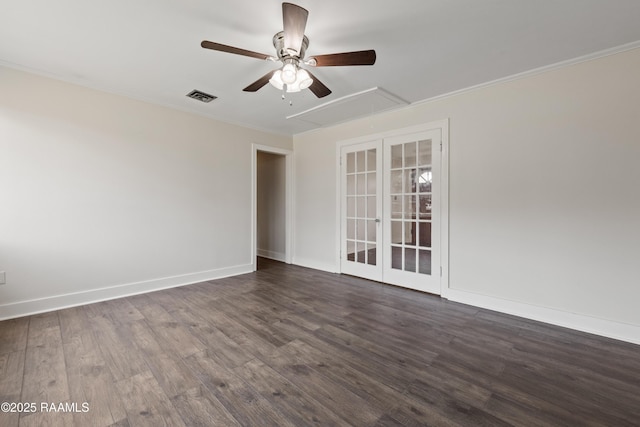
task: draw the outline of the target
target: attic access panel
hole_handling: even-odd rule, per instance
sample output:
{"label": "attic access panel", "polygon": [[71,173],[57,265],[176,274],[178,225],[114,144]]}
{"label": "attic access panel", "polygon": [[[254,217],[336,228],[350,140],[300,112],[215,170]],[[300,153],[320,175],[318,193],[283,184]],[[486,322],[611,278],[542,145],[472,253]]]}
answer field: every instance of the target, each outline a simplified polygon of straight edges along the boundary
{"label": "attic access panel", "polygon": [[370,89],[340,98],[302,112],[285,117],[288,119],[298,120],[305,123],[320,126],[328,126],[375,114],[409,104],[408,102],[388,92],[381,88],[375,87]]}

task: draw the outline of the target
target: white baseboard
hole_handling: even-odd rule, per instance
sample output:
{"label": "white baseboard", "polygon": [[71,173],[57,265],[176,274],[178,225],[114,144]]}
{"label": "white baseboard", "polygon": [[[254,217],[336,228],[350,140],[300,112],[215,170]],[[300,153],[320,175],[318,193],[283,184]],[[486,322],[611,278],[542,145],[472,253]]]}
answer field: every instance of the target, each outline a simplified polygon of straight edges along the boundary
{"label": "white baseboard", "polygon": [[640,345],[640,326],[612,321],[554,309],[517,302],[469,292],[452,289],[448,289],[446,294],[448,300],[457,302],[521,317],[568,328],[628,342]]}
{"label": "white baseboard", "polygon": [[257,252],[257,256],[283,262],[286,262],[286,254],[284,253],[266,250],[264,249],[257,249],[256,254]]}
{"label": "white baseboard", "polygon": [[15,318],[77,306],[160,290],[203,282],[252,272],[252,264],[236,266],[156,279],[119,285],[97,289],[42,298],[0,305],[0,320]]}
{"label": "white baseboard", "polygon": [[298,257],[295,257],[292,262],[292,264],[304,267],[328,272],[333,273],[338,273],[335,265],[331,263],[324,263]]}

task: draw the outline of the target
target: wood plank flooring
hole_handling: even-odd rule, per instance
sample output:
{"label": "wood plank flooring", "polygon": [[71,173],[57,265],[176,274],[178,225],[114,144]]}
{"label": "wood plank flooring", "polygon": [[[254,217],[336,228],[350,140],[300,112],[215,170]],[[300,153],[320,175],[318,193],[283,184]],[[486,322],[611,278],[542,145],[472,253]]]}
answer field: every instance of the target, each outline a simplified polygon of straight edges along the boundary
{"label": "wood plank flooring", "polygon": [[0,322],[0,402],[64,403],[89,403],[89,412],[0,413],[0,426],[309,426],[313,425],[352,426],[636,426],[640,425],[640,346],[629,344],[446,301],[433,296],[346,276],[335,275],[261,259],[256,273],[22,318]]}

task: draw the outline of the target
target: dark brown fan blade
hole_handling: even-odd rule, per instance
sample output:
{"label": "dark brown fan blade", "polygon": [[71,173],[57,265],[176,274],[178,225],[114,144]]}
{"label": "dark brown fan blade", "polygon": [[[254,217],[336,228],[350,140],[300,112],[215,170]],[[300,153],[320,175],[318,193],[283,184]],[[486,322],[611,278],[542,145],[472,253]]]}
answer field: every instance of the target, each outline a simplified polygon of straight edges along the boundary
{"label": "dark brown fan blade", "polygon": [[256,58],[264,60],[270,58],[270,55],[260,54],[262,53],[255,52],[226,45],[208,41],[201,41],[201,47],[214,50],[245,56]]}
{"label": "dark brown fan blade", "polygon": [[255,92],[257,91],[267,84],[277,69],[273,71],[271,71],[245,88],[244,87],[243,91],[250,92]]}
{"label": "dark brown fan blade", "polygon": [[307,70],[310,76],[313,80],[313,82],[309,88],[318,98],[322,98],[332,93],[330,89],[323,84],[320,80]]}
{"label": "dark brown fan blade", "polygon": [[376,55],[375,50],[367,50],[363,51],[358,51],[324,55],[314,56],[308,60],[314,59],[316,63],[315,66],[343,66],[366,65],[373,65],[376,60]]}
{"label": "dark brown fan blade", "polygon": [[283,14],[284,45],[285,49],[295,51],[295,55],[299,55],[303,40],[308,14],[307,10],[299,6],[286,2],[282,4]]}

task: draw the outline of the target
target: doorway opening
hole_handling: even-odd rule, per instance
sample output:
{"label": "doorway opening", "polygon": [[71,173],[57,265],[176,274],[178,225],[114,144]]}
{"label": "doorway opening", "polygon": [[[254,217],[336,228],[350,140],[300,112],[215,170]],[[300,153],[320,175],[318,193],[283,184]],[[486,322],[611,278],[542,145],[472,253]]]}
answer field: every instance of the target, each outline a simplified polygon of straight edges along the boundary
{"label": "doorway opening", "polygon": [[292,151],[280,149],[272,147],[253,145],[253,170],[254,174],[253,189],[253,208],[252,261],[254,270],[258,269],[259,265],[257,261],[258,257],[287,263],[291,263],[291,179]]}

